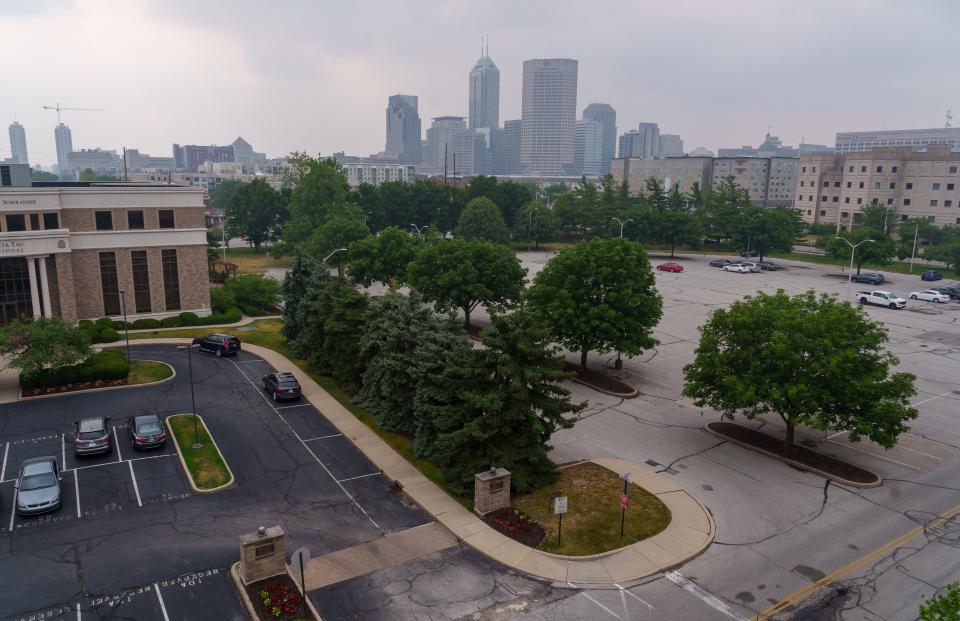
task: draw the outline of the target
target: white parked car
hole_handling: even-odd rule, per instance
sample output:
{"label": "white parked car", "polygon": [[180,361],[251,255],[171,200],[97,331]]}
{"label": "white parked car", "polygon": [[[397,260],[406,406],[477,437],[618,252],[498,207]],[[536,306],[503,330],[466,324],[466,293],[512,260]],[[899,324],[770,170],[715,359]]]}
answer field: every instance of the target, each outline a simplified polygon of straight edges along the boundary
{"label": "white parked car", "polygon": [[751,271],[749,267],[741,263],[730,263],[732,264],[725,265],[722,269],[722,271],[734,272],[743,273],[750,273]]}
{"label": "white parked car", "polygon": [[951,298],[947,295],[934,290],[924,290],[922,291],[913,292],[908,296],[913,300],[922,300],[940,303],[949,302]]}
{"label": "white parked car", "polygon": [[753,273],[757,273],[761,272],[761,268],[758,263],[750,262],[741,262],[741,265],[747,267],[749,271]]}

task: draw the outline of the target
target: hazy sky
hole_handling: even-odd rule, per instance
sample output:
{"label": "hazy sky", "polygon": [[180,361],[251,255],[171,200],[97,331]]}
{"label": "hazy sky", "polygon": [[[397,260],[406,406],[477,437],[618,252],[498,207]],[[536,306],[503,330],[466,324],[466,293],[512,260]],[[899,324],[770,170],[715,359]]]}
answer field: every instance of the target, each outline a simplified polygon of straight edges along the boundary
{"label": "hazy sky", "polygon": [[[31,162],[55,162],[53,131],[57,115],[41,105],[101,108],[103,112],[63,112],[76,148],[132,146],[150,154],[170,156],[172,143],[229,144],[239,135],[271,157],[298,150],[327,154],[340,150],[361,156],[384,149],[384,110],[390,93],[418,94],[424,130],[433,115],[467,115],[467,74],[480,55],[480,35],[489,34],[490,55],[501,70],[501,120],[519,118],[522,62],[529,58],[564,57],[579,59],[578,115],[590,102],[608,102],[617,109],[619,133],[643,121],[659,122],[662,133],[680,133],[686,149],[759,143],[769,123],[786,145],[805,141],[832,145],[835,131],[941,127],[948,107],[960,115],[960,86],[956,47],[960,3],[953,0],[758,0],[454,1],[114,0],[0,0],[0,37],[4,51],[4,86],[0,104],[0,126],[16,119],[25,125]],[[10,156],[5,130],[0,141],[0,157]]]}

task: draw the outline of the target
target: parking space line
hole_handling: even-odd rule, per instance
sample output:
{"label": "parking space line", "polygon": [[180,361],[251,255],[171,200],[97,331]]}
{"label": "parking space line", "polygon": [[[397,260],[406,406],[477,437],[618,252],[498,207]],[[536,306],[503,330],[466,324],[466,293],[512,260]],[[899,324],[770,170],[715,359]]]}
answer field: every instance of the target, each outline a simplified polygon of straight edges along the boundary
{"label": "parking space line", "polygon": [[65,469],[64,472],[96,468],[115,465],[126,462],[127,463],[138,461],[176,456],[176,453],[165,453],[167,454],[162,454],[139,457],[102,463],[83,466],[79,466],[75,468]]}
{"label": "parking space line", "polygon": [[8,441],[5,446],[2,464],[2,467],[0,467],[0,482],[5,481],[5,473],[7,462],[10,443]]}
{"label": "parking space line", "polygon": [[15,488],[14,492],[13,501],[11,504],[11,514],[9,528],[9,532],[13,532],[14,523],[16,512],[16,506],[17,502],[16,501],[17,491]]}
{"label": "parking space line", "polygon": [[881,460],[897,464],[913,470],[919,471],[920,468],[906,463],[882,456],[878,454],[855,447],[851,445],[831,440],[825,440],[828,442],[853,450],[866,454]]}
{"label": "parking space line", "polygon": [[928,398],[913,404],[911,404],[911,407],[915,407],[940,398],[948,395],[952,394],[952,390],[933,397]]}
{"label": "parking space line", "polygon": [[617,588],[629,595],[644,605],[649,609],[647,610],[653,610],[654,606],[622,586],[617,583],[613,583]]}
{"label": "parking space line", "polygon": [[338,483],[341,483],[369,477],[381,475],[383,472],[375,472],[348,478],[340,480],[338,480]]}
{"label": "parking space line", "polygon": [[[621,619],[622,618],[606,606],[591,596],[587,593],[581,589],[580,594],[582,595],[590,601],[617,619]],[[570,587],[576,589],[577,587],[573,583],[568,581],[567,583]]]}
{"label": "parking space line", "polygon": [[77,621],[82,621],[81,610],[81,606],[80,602],[77,602],[76,607]]}
{"label": "parking space line", "polygon": [[65,457],[66,449],[65,434],[61,434],[62,443],[62,460],[60,465],[61,469],[66,467],[66,459]]}
{"label": "parking space line", "polygon": [[[334,476],[327,466],[323,462],[306,443],[299,434],[293,427],[272,404],[270,401],[251,379],[237,366],[237,369],[248,382],[253,387],[255,391],[275,413],[308,452],[338,486],[347,497],[374,526],[382,536],[386,532],[366,510]],[[235,361],[229,360],[235,365],[238,365]]]}
{"label": "parking space line", "polygon": [[80,499],[79,487],[78,480],[78,475],[76,470],[73,471],[75,483],[75,492],[77,508],[77,515],[78,519],[81,518]]}
{"label": "parking space line", "polygon": [[333,434],[329,435],[316,437],[302,440],[305,442],[310,442],[310,441],[326,439],[338,437],[342,437],[343,435],[342,433]]}
{"label": "parking space line", "polygon": [[127,461],[129,468],[137,501],[139,507],[143,507],[142,503],[135,474],[134,471],[132,461]]}
{"label": "parking space line", "polygon": [[725,603],[713,595],[692,582],[675,571],[668,571],[663,575],[669,580],[695,596],[714,609],[737,621],[747,621],[745,618],[739,615]]}
{"label": "parking space line", "polygon": [[114,442],[116,447],[118,458],[117,463],[123,460],[117,433],[116,431],[116,427],[114,424],[113,428]]}
{"label": "parking space line", "polygon": [[163,616],[165,621],[169,621],[169,617],[166,609],[164,601],[162,597],[158,583],[155,582],[154,585],[155,592],[157,596]]}
{"label": "parking space line", "polygon": [[313,405],[309,403],[301,403],[303,404],[298,404],[286,406],[281,406],[274,408],[278,410],[302,407],[308,407]]}

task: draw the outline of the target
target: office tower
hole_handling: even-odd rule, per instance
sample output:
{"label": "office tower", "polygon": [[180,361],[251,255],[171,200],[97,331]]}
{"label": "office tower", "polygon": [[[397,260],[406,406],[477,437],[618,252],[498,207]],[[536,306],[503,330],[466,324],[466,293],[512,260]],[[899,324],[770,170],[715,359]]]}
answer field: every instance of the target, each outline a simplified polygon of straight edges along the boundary
{"label": "office tower", "polygon": [[69,163],[69,155],[72,151],[72,136],[70,128],[61,122],[55,128],[55,138],[57,157],[57,171],[61,179],[65,179],[70,172]]}
{"label": "office tower", "polygon": [[500,71],[486,53],[479,59],[469,74],[469,128],[474,129],[499,127],[499,97]]}
{"label": "office tower", "polygon": [[604,127],[602,123],[586,119],[576,121],[575,136],[574,166],[577,174],[589,177],[599,177],[601,173],[602,153],[604,134]]}
{"label": "office tower", "polygon": [[682,138],[678,135],[666,134],[660,134],[660,157],[679,157],[684,155]]}
{"label": "office tower", "polygon": [[616,122],[616,111],[611,105],[603,103],[592,103],[583,110],[583,119],[601,123],[603,127],[603,134],[601,148],[601,165],[600,174],[605,175],[610,173],[612,161],[616,155],[615,149],[617,141]]}
{"label": "office tower", "polygon": [[196,172],[206,162],[220,163],[237,162],[233,145],[220,146],[214,145],[185,145],[173,144],[173,151],[174,164],[177,169],[192,172]]}
{"label": "office tower", "polygon": [[619,144],[619,158],[631,157],[648,158],[660,156],[660,137],[659,128],[656,123],[645,123],[641,122],[637,130],[631,130],[620,137]]}
{"label": "office tower", "polygon": [[[468,132],[465,118],[457,116],[442,116],[433,118],[431,127],[426,130],[427,140],[427,151],[424,158],[427,164],[432,167],[438,172],[442,172],[445,165],[448,173],[452,174],[456,140]],[[446,162],[443,160],[446,155]]]}
{"label": "office tower", "polygon": [[521,146],[520,165],[525,174],[560,175],[568,173],[573,168],[576,112],[578,61],[570,59],[534,59],[523,62]]}
{"label": "office tower", "polygon": [[24,164],[28,164],[28,156],[25,135],[25,131],[22,125],[15,121],[9,127],[9,134],[11,149],[11,156],[15,163]]}
{"label": "office tower", "polygon": [[504,121],[503,131],[499,136],[499,140],[495,143],[494,172],[499,175],[513,175],[518,173],[520,158],[522,121],[520,119]]}
{"label": "office tower", "polygon": [[418,96],[397,94],[389,97],[386,113],[386,142],[385,151],[396,155],[400,164],[420,164],[421,158],[420,148],[421,144],[421,123],[418,111]]}

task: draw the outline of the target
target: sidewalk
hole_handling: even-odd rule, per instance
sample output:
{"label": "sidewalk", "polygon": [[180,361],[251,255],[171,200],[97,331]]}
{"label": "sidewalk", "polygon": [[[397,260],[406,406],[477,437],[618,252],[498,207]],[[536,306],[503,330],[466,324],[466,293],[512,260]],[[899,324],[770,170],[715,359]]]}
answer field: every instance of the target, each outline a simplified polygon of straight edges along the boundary
{"label": "sidewalk", "polygon": [[[606,585],[627,583],[680,566],[703,552],[713,541],[717,528],[710,512],[690,494],[674,485],[672,481],[646,467],[624,460],[603,458],[592,461],[620,474],[629,472],[634,482],[658,497],[671,510],[672,520],[664,531],[655,536],[620,549],[589,557],[573,557],[556,555],[527,547],[497,532],[449,496],[396,452],[305,373],[281,355],[269,349],[245,343],[244,350],[259,356],[278,370],[291,370],[301,384],[303,395],[346,436],[392,481],[396,482],[408,496],[460,540],[485,555],[518,571],[555,582],[583,585]],[[191,339],[159,338],[131,342],[131,346],[159,344],[187,344]]]}

